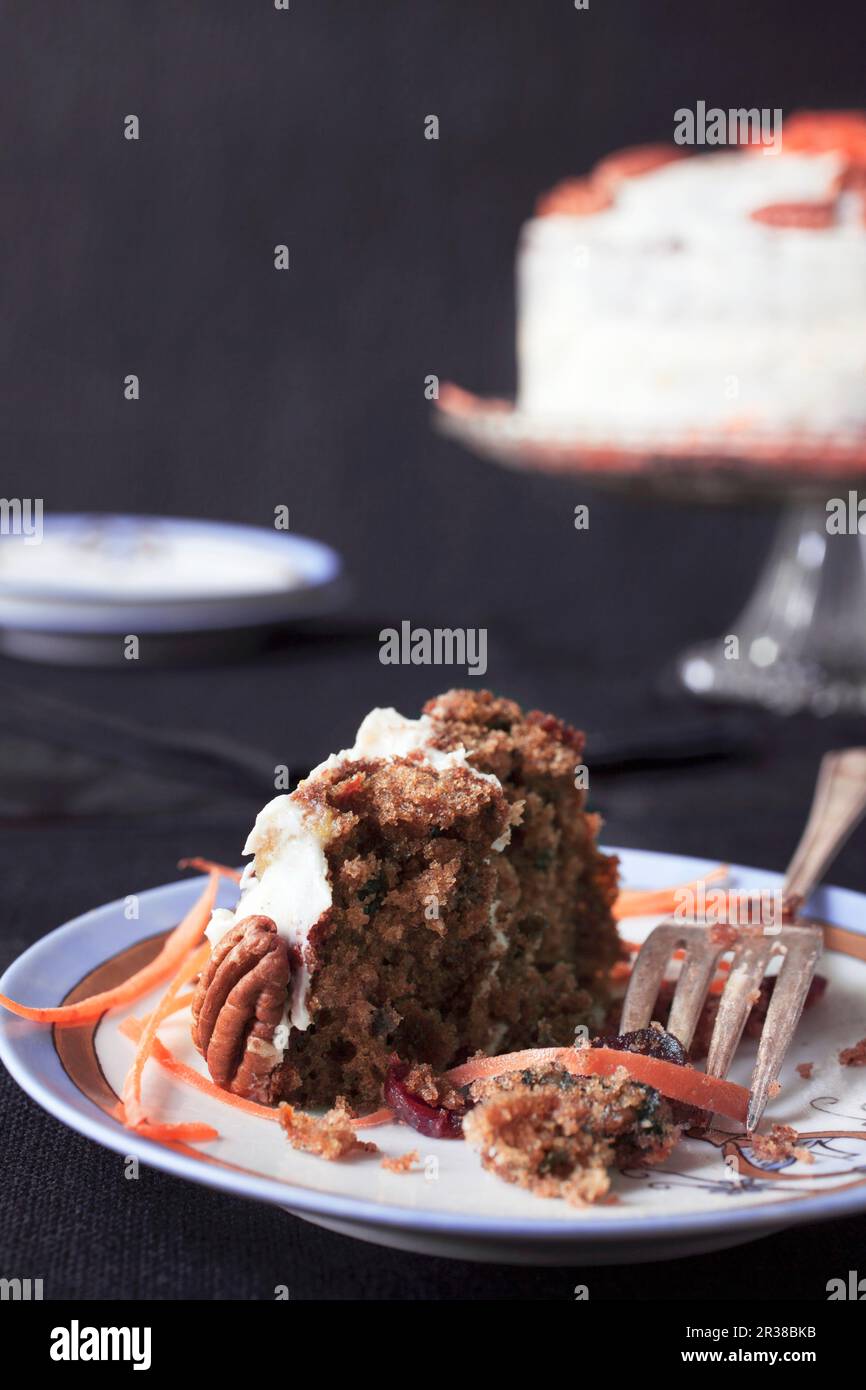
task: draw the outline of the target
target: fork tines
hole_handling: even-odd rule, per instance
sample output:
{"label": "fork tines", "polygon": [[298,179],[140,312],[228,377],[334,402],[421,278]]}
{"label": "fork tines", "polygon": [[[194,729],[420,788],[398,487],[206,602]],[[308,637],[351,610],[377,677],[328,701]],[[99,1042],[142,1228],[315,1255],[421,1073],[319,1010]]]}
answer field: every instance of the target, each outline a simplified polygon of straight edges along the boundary
{"label": "fork tines", "polygon": [[820,928],[808,925],[757,927],[687,925],[671,920],[658,925],[644,942],[634,964],[624,1004],[620,1031],[624,1033],[649,1026],[670,956],[681,947],[685,953],[666,1028],[687,1049],[691,1046],[698,1020],[721,955],[733,951],[729,974],[721,995],[706,1065],[707,1074],[725,1078],[768,967],[774,956],[782,957],[762,1031],[752,1083],[747,1125],[751,1132],[760,1120],[800,1016],[824,941]]}

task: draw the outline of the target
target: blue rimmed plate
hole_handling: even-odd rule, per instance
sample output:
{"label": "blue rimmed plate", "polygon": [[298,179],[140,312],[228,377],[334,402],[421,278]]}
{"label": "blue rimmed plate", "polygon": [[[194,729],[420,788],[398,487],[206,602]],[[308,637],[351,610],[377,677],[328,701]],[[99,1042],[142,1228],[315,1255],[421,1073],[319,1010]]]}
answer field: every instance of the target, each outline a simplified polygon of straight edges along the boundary
{"label": "blue rimmed plate", "polygon": [[[615,1204],[578,1209],[527,1194],[482,1171],[476,1155],[462,1142],[428,1140],[400,1126],[384,1126],[368,1133],[392,1157],[418,1148],[421,1164],[409,1174],[386,1172],[376,1156],[334,1164],[291,1150],[277,1125],[239,1111],[182,1084],[152,1063],[146,1072],[145,1099],[151,1112],[170,1120],[193,1119],[213,1124],[221,1138],[190,1153],[161,1146],[124,1130],[110,1115],[131,1057],[131,1045],[118,1029],[127,1012],[144,1013],[152,1001],[104,1017],[96,1029],[50,1031],[5,1014],[0,1021],[0,1057],[20,1085],[42,1106],[69,1126],[122,1155],[131,1155],[175,1175],[238,1195],[281,1205],[302,1218],[355,1237],[408,1250],[471,1259],[530,1264],[617,1263],[673,1257],[735,1245],[801,1221],[813,1221],[866,1210],[866,1069],[840,1066],[837,1053],[866,1034],[866,896],[833,887],[820,891],[811,907],[822,920],[833,923],[820,969],[829,981],[827,996],[803,1017],[766,1119],[795,1126],[812,1161],[761,1162],[742,1133],[712,1129],[701,1139],[686,1138],[661,1168],[628,1170],[614,1179]],[[125,900],[99,907],[49,934],[13,963],[0,983],[1,992],[33,1004],[51,1004],[121,978],[149,957],[201,888],[189,879],[139,894],[137,920],[128,920]],[[708,869],[707,862],[671,855],[621,850],[623,877],[627,886],[656,888],[693,879]],[[201,1063],[190,1042],[188,1020],[181,1014],[165,1024],[162,1035],[173,1052],[201,1071]],[[735,886],[766,894],[781,886],[780,875],[738,866],[731,872]],[[755,1053],[744,1043],[731,1078],[747,1084]],[[627,935],[639,939],[653,924],[651,919],[629,919]],[[814,1065],[807,1080],[795,1068],[806,1060]],[[221,902],[232,904],[232,885],[222,885]]]}
{"label": "blue rimmed plate", "polygon": [[119,637],[138,635],[145,658],[151,650],[162,656],[173,640],[195,635],[214,643],[214,635],[228,631],[243,634],[247,643],[264,629],[336,610],[345,598],[341,561],[336,552],[322,542],[286,530],[192,519],[116,514],[38,514],[29,512],[26,527],[0,536],[0,647],[9,654],[51,660],[117,660],[121,651]]}

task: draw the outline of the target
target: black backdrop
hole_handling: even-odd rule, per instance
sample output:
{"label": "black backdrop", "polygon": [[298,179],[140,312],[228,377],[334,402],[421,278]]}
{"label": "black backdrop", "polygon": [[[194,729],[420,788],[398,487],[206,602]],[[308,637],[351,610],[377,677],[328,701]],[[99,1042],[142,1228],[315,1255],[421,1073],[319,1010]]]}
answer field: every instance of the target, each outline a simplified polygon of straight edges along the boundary
{"label": "black backdrop", "polygon": [[[492,685],[601,730],[658,715],[655,675],[684,642],[723,631],[750,587],[773,523],[772,513],[668,508],[592,496],[579,486],[501,472],[433,435],[422,383],[431,372],[491,395],[514,390],[513,261],[517,232],[540,190],[624,143],[670,138],[677,106],[848,106],[862,104],[866,25],[861,3],[597,0],[580,12],[567,0],[293,1],[285,14],[266,0],[38,0],[0,6],[0,417],[3,496],[42,496],[48,509],[144,510],[270,523],[276,503],[289,504],[295,529],[324,537],[343,550],[356,584],[356,614],[387,626],[401,620],[490,627]],[[114,1157],[65,1132],[2,1078],[0,1272],[49,1278],[47,1296],[267,1298],[276,1283],[289,1283],[295,1297],[570,1297],[574,1283],[589,1282],[592,1297],[733,1296],[742,1291],[742,1253],[642,1270],[531,1272],[463,1266],[374,1250],[151,1173],[125,1185]],[[2,678],[154,724],[184,724],[243,737],[297,767],[349,742],[359,715],[375,701],[413,710],[431,692],[430,672],[380,667],[373,638],[345,646],[313,643],[257,662],[201,671],[75,671],[0,663]],[[595,781],[611,841],[783,866],[797,836],[821,748],[863,739],[862,723],[754,718],[748,759]],[[110,898],[172,878],[179,854],[197,850],[236,860],[253,805],[239,798],[190,823],[187,815],[24,817],[2,825],[3,963],[56,923]],[[821,1297],[826,1278],[855,1266],[863,1222],[785,1236],[752,1249],[755,1296]],[[862,888],[862,839],[841,859],[836,879]],[[578,537],[571,526],[574,503],[591,500],[591,529]],[[290,245],[291,271],[274,272],[273,245]],[[123,401],[123,376],[141,376],[141,401]],[[123,116],[140,117],[139,142],[123,140]],[[424,117],[440,116],[439,142],[423,139]]]}
{"label": "black backdrop", "polygon": [[[539,191],[619,145],[670,137],[679,105],[855,105],[863,99],[866,23],[860,3],[736,0],[711,6],[641,0],[595,0],[582,12],[566,0],[292,0],[288,13],[263,0],[75,0],[2,5],[0,124],[2,131],[2,411],[4,495],[41,495],[53,509],[146,509],[268,522],[278,501],[291,506],[294,527],[336,542],[371,601],[465,625],[502,614],[557,612],[566,635],[579,619],[585,653],[614,659],[619,649],[652,656],[719,627],[748,588],[768,519],[652,511],[597,500],[590,533],[577,544],[569,521],[578,490],[498,472],[432,436],[422,380],[430,372],[493,395],[514,387],[513,261],[517,231]],[[121,385],[127,371],[141,375],[141,401],[125,403]],[[290,245],[291,271],[275,272],[272,247]],[[127,113],[141,117],[139,143],[121,138]],[[424,115],[440,116],[440,141],[423,139]],[[719,587],[706,556],[725,556],[726,584]]]}

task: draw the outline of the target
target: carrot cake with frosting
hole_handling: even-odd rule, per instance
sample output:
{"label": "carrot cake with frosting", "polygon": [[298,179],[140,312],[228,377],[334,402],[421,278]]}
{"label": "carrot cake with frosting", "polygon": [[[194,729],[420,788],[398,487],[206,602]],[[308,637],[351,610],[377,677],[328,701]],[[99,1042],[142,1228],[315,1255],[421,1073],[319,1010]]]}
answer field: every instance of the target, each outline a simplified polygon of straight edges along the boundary
{"label": "carrot cake with frosting", "polygon": [[534,216],[523,228],[518,254],[518,407],[529,417],[579,429],[584,439],[687,438],[694,432],[732,431],[780,440],[798,434],[866,437],[866,112],[803,112],[783,119],[779,150],[752,145],[705,154],[673,144],[639,146],[608,156],[587,176],[568,179],[542,198]]}
{"label": "carrot cake with frosting", "polygon": [[598,1031],[608,1006],[607,975],[620,950],[611,911],[616,892],[616,862],[597,848],[599,818],[587,812],[576,771],[583,760],[583,736],[560,720],[487,693],[456,690],[430,701],[418,720],[381,708],[365,717],[353,746],[326,759],[289,795],[278,796],[261,811],[244,850],[250,857],[235,911],[215,910],[207,931],[214,950],[198,985],[193,1008],[193,1038],[215,1081],[223,1088],[258,1101],[332,1107],[340,1096],[356,1112],[379,1104],[393,1058],[443,1071],[476,1053],[572,1043],[579,1024]]}

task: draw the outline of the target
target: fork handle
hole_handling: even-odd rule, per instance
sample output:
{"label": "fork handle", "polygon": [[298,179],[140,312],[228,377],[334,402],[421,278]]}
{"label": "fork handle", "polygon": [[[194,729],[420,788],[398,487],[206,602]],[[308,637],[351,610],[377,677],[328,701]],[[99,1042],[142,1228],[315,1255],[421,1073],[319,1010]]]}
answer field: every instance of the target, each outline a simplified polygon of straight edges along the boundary
{"label": "fork handle", "polygon": [[866,811],[866,748],[852,748],[827,753],[822,760],[807,824],[788,868],[782,890],[785,916],[788,921],[796,916]]}

